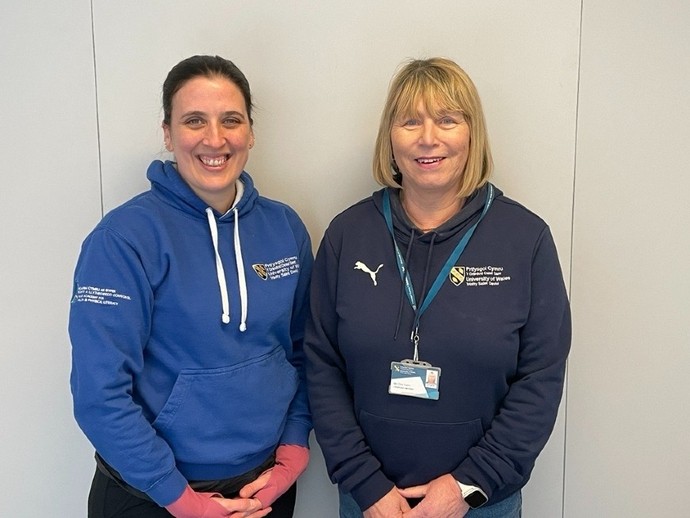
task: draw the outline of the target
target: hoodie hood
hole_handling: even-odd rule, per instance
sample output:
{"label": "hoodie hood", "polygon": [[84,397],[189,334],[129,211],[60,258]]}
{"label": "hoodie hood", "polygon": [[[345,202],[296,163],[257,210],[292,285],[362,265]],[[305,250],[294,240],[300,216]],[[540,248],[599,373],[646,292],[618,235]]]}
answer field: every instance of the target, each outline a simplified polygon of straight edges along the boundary
{"label": "hoodie hood", "polygon": [[[151,184],[152,192],[167,203],[176,207],[191,215],[201,218],[206,219],[206,213],[209,205],[200,198],[196,194],[183,179],[177,170],[174,162],[156,160],[151,163],[147,171],[147,178]],[[215,216],[222,220],[232,217],[235,207],[241,217],[252,209],[259,195],[255,187],[252,179],[247,172],[243,171],[238,180],[243,185],[243,192],[238,188],[238,197],[229,211],[222,215],[214,209],[212,209]]]}
{"label": "hoodie hood", "polygon": [[[410,220],[403,208],[400,198],[400,189],[387,187],[390,197],[392,217],[396,240],[401,244],[407,246],[412,238],[428,245],[432,242],[438,244],[452,238],[472,225],[480,215],[485,205],[488,186],[488,182],[468,197],[460,211],[440,226],[433,230],[423,234]],[[384,188],[374,193],[372,197],[374,204],[383,217],[383,196]],[[493,186],[494,194],[494,199],[503,194],[501,190]]]}
{"label": "hoodie hood", "polygon": [[219,250],[219,241],[218,222],[232,221],[234,223],[233,234],[236,270],[238,281],[241,311],[239,328],[243,333],[247,328],[248,296],[246,279],[242,254],[242,245],[240,237],[240,217],[248,213],[253,207],[258,197],[258,193],[250,176],[244,170],[237,181],[236,197],[230,209],[224,214],[219,213],[199,198],[183,179],[172,162],[153,161],[147,171],[147,177],[151,183],[153,193],[167,203],[193,216],[206,219],[209,229],[209,236],[214,248],[216,272],[221,301],[221,320],[225,325],[230,323],[230,308],[225,269]]}
{"label": "hoodie hood", "polygon": [[[423,233],[412,223],[405,212],[401,202],[399,189],[388,188],[394,236],[396,243],[403,249],[405,269],[409,269],[410,260],[414,246],[426,246],[427,250],[421,285],[421,289],[416,289],[417,307],[430,291],[430,285],[435,282],[430,279],[430,271],[435,247],[451,239],[456,242],[460,241],[467,232],[473,232],[472,226],[481,218],[487,199],[487,192],[491,184],[487,183],[468,197],[460,211],[440,226],[429,232]],[[397,338],[401,325],[403,309],[405,302],[405,281],[401,282],[397,317],[394,337]],[[374,193],[372,197],[375,206],[384,218],[383,197],[386,188]],[[417,350],[415,337],[418,327],[414,324],[410,338],[415,342],[415,349],[414,360],[417,361]],[[493,200],[503,193],[491,185]],[[418,322],[419,316],[415,307],[415,321]]]}

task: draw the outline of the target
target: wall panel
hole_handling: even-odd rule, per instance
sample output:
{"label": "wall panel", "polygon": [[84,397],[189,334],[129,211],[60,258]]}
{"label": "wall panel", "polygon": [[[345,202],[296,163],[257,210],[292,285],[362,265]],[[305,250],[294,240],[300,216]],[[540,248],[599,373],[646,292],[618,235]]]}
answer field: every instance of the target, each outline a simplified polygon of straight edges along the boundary
{"label": "wall panel", "polygon": [[5,3],[0,20],[0,113],[2,117],[0,145],[2,184],[0,191],[0,338],[0,391],[4,399],[1,412],[0,479],[4,494],[0,499],[0,517],[33,517],[43,513],[68,517],[85,516],[86,491],[92,472],[91,450],[72,419],[69,385],[69,346],[66,330],[72,273],[81,240],[100,217],[100,201],[90,9],[88,0],[69,0],[59,3],[42,0],[38,1]]}
{"label": "wall panel", "polygon": [[583,10],[583,34],[574,228],[572,295],[575,324],[575,340],[569,368],[568,437],[566,472],[566,518],[592,517],[687,516],[689,506],[690,414],[686,411],[689,392],[690,342],[689,278],[685,273],[690,255],[690,211],[684,194],[690,189],[687,152],[690,136],[688,90],[690,66],[686,50],[690,44],[690,3],[679,1],[663,2],[609,0],[605,2],[586,1]]}

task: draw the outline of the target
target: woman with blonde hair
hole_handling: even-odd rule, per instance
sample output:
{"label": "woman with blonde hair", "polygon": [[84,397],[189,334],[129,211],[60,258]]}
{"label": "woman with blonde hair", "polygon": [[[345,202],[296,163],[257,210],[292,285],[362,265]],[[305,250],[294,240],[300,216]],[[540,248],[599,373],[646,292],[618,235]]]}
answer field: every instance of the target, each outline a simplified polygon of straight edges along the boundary
{"label": "woman with blonde hair", "polygon": [[450,59],[412,60],[402,67],[392,81],[380,123],[373,163],[374,178],[385,187],[338,215],[328,227],[317,254],[311,288],[311,314],[305,338],[309,395],[316,433],[332,480],[339,485],[341,518],[444,517],[520,517],[521,491],[553,428],[563,388],[565,364],[570,345],[570,310],[555,246],[547,223],[491,185],[492,160],[480,99],[470,77]]}

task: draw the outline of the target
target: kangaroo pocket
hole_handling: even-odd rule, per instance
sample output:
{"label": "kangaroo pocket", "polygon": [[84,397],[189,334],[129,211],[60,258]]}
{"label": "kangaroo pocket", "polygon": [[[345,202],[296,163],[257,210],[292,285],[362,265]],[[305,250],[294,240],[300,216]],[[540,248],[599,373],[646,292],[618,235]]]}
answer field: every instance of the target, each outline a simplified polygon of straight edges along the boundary
{"label": "kangaroo pocket", "polygon": [[288,408],[296,392],[298,381],[296,370],[286,359],[283,348],[279,347],[269,354],[229,367],[181,371],[167,401],[153,425],[171,447],[179,461],[197,464],[240,464],[249,458],[276,445],[283,431]]}
{"label": "kangaroo pocket", "polygon": [[399,487],[406,487],[426,483],[439,476],[450,472],[458,466],[466,457],[469,449],[479,441],[483,433],[480,419],[466,422],[444,423],[422,422],[381,417],[362,410],[359,415],[361,428],[374,455],[382,464],[382,471]]}

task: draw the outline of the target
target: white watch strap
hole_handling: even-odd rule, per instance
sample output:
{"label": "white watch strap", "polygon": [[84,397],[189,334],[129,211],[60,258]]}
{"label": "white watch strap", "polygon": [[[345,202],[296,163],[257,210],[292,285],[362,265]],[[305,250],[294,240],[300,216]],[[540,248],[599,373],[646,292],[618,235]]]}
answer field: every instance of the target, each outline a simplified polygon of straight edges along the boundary
{"label": "white watch strap", "polygon": [[463,498],[464,498],[469,494],[478,491],[484,495],[486,498],[486,495],[482,489],[476,486],[464,484],[459,481],[456,480],[461,491]]}

